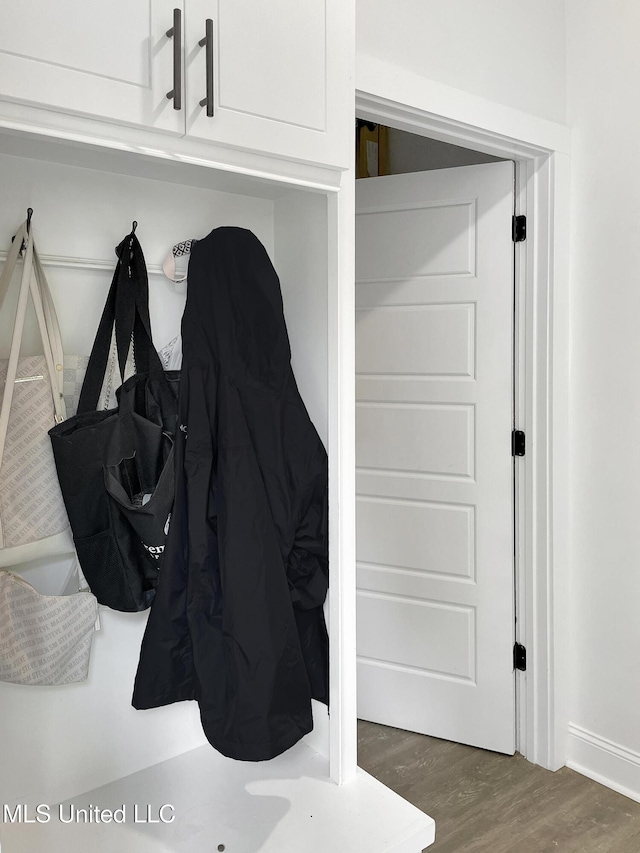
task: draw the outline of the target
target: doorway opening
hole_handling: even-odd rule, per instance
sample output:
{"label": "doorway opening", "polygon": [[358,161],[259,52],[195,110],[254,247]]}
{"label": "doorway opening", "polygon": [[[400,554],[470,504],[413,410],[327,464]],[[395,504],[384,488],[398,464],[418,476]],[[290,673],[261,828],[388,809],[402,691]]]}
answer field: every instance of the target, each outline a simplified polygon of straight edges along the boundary
{"label": "doorway opening", "polygon": [[358,680],[360,718],[509,754],[515,751],[516,704],[513,653],[515,633],[515,555],[513,458],[511,454],[514,390],[514,163],[501,158],[370,122],[357,122],[356,184],[356,393]]}
{"label": "doorway opening", "polygon": [[[516,213],[527,215],[528,240],[519,247],[516,260],[516,298],[518,317],[515,332],[518,367],[515,417],[527,436],[527,454],[521,461],[518,473],[518,622],[516,638],[527,648],[527,672],[515,675],[518,699],[517,750],[534,763],[552,770],[565,765],[567,709],[567,639],[562,630],[562,619],[568,603],[567,556],[568,433],[567,429],[568,321],[566,286],[568,268],[567,233],[568,189],[570,137],[566,128],[509,110],[487,109],[486,105],[455,97],[450,93],[432,93],[442,108],[437,112],[429,112],[427,94],[414,104],[378,95],[373,88],[356,91],[356,114],[360,119],[514,161]],[[411,90],[411,80],[396,80],[394,91]],[[384,89],[384,80],[371,73],[371,83]]]}

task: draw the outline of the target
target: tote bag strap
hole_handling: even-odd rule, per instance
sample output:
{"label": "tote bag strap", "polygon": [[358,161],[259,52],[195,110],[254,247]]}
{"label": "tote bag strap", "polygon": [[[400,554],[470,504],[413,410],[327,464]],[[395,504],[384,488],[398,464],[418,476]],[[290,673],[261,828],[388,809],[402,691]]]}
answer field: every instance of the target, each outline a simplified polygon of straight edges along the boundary
{"label": "tote bag strap", "polygon": [[122,266],[120,283],[125,282],[126,289],[130,293],[132,283],[135,296],[133,314],[133,334],[125,336],[119,333],[119,326],[129,331],[131,327],[131,307],[129,302],[125,302],[127,313],[126,318],[127,322],[123,324],[122,301],[118,299],[116,305],[116,337],[119,362],[123,366],[126,360],[130,340],[133,339],[134,361],[137,373],[149,374],[157,377],[164,376],[162,363],[153,344],[150,321],[148,276],[145,259],[139,242],[132,231],[120,246]]}
{"label": "tote bag strap", "polygon": [[52,366],[48,364],[53,393],[56,418],[58,422],[66,419],[66,408],[64,400],[64,353],[60,328],[54,302],[40,257],[34,241],[33,250],[33,256],[35,275],[35,281],[38,287],[43,308],[44,320],[44,325],[50,349]]}
{"label": "tote bag strap", "polygon": [[0,310],[1,310],[4,300],[9,289],[23,241],[22,237],[24,225],[21,225],[14,238],[6,258],[0,278]]}
{"label": "tote bag strap", "polygon": [[[32,274],[30,278],[30,289],[43,346],[45,360],[51,389],[54,412],[55,422],[59,423],[66,419],[66,411],[63,394],[63,359],[60,332],[54,305],[42,267],[38,264],[36,247],[31,233],[32,247]],[[45,298],[47,303],[45,308]]]}
{"label": "tote bag strap", "polygon": [[[25,253],[20,288],[8,363],[5,385],[0,410],[0,463],[3,456],[18,366],[21,343],[23,335],[28,297],[31,292],[44,349],[44,354],[48,372],[56,421],[64,420],[64,401],[60,399],[57,382],[55,378],[56,371],[53,352],[34,263],[34,250],[33,231],[28,231],[26,220],[18,231],[3,270],[0,280],[0,307],[6,295],[23,241],[25,245]],[[52,301],[49,309],[55,314]]]}
{"label": "tote bag strap", "polygon": [[[33,236],[33,232],[26,231],[27,237],[21,227],[13,242],[0,277],[0,310],[10,286],[20,252],[27,247],[27,239],[32,243],[32,266],[33,272],[30,278],[30,286],[34,303],[52,387],[52,394],[57,421],[64,420],[66,416],[63,393],[63,347],[59,323],[52,296]],[[27,258],[25,253],[25,268],[27,268]],[[41,295],[38,299],[37,290]]]}
{"label": "tote bag strap", "polygon": [[161,361],[154,348],[151,333],[148,303],[149,296],[147,270],[141,246],[134,233],[130,233],[117,247],[118,260],[90,357],[78,404],[78,413],[96,411],[107,367],[114,327],[121,381],[124,376],[126,362],[132,341],[136,372],[164,375]]}
{"label": "tote bag strap", "polygon": [[[5,384],[0,412],[0,463],[2,461],[16,376],[21,342],[32,273],[32,244],[27,239],[24,264],[22,272],[20,288],[8,363]],[[17,232],[0,280],[0,301],[5,299],[12,273],[15,268],[18,253],[23,240],[26,235],[26,229],[24,223]]]}
{"label": "tote bag strap", "polygon": [[[122,264],[120,254],[118,260],[93,344],[78,403],[78,413],[96,411],[107,367],[114,325],[116,317],[116,299]],[[128,297],[134,305],[134,295],[132,289]],[[133,334],[133,322],[129,333]],[[123,364],[120,371],[124,370]]]}

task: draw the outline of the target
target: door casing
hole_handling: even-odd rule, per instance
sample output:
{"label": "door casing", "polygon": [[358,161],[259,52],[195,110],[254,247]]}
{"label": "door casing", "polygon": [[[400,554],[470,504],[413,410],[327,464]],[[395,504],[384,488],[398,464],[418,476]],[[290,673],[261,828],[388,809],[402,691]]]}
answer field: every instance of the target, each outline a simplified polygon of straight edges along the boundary
{"label": "door casing", "polygon": [[[568,435],[568,366],[569,360],[568,271],[569,146],[566,128],[535,121],[520,121],[521,115],[505,108],[497,122],[494,110],[486,127],[461,120],[462,108],[443,115],[356,89],[356,114],[360,118],[512,160],[516,163],[516,213],[527,215],[528,240],[515,246],[515,427],[526,431],[528,454],[517,460],[515,485],[516,543],[516,640],[527,647],[527,671],[516,673],[516,749],[534,763],[553,771],[566,764],[568,683],[567,630],[569,440]],[[496,124],[511,125],[516,132],[507,136],[496,129]],[[557,148],[540,143],[540,139],[558,141]]]}

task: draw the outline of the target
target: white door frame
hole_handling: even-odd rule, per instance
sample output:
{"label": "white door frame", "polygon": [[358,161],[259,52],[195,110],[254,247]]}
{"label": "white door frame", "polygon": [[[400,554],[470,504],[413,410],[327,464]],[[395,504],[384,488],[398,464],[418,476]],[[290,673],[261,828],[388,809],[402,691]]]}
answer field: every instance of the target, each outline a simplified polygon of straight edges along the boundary
{"label": "white door frame", "polygon": [[516,427],[526,431],[527,453],[516,465],[516,585],[517,639],[527,647],[527,673],[516,673],[517,749],[531,761],[554,771],[566,763],[567,677],[568,476],[568,357],[569,353],[568,282],[569,136],[566,128],[428,81],[421,81],[395,68],[393,76],[373,65],[362,73],[363,61],[357,70],[356,116],[403,130],[516,161],[516,210],[527,215],[528,237],[516,250]]}

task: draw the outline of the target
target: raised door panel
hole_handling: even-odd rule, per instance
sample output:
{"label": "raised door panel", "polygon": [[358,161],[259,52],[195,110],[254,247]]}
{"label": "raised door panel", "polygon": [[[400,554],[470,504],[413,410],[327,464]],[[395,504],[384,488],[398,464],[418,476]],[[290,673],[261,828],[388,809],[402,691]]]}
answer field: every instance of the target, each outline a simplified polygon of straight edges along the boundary
{"label": "raised door panel", "polygon": [[358,451],[358,468],[383,474],[432,475],[443,477],[455,476],[465,479],[472,479],[474,471],[474,408],[470,405],[460,404],[446,405],[426,403],[372,403],[359,400],[356,427],[356,439]]}
{"label": "raised door panel", "polygon": [[415,572],[467,580],[475,580],[475,508],[470,506],[412,500],[359,496],[357,503],[358,564],[374,570],[380,567],[397,566]]}
{"label": "raised door panel", "polygon": [[112,0],[107,3],[89,3],[84,0],[58,0],[48,3],[43,0],[22,0],[18,3],[5,2],[0,5],[0,98],[63,112],[105,119],[111,122],[143,126],[170,132],[184,134],[184,113],[173,109],[173,104],[166,96],[173,85],[173,43],[166,33],[173,25],[173,8],[182,8],[182,0],[141,0],[135,3]]}
{"label": "raised door panel", "polygon": [[[345,133],[346,79],[345,72],[349,49],[343,25],[346,13],[339,0],[272,0],[268,3],[256,3],[251,0],[186,0],[186,57],[187,135],[228,145],[313,162],[347,166],[351,152],[343,142],[349,136]],[[198,43],[205,37],[207,18],[213,22],[212,94],[213,116],[201,102],[207,94],[207,47]]]}

